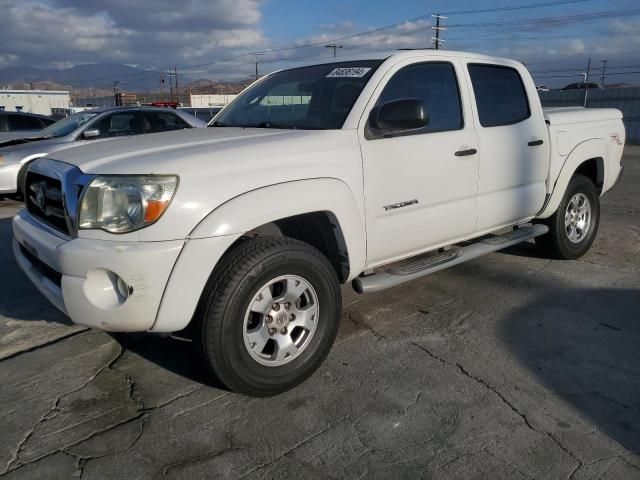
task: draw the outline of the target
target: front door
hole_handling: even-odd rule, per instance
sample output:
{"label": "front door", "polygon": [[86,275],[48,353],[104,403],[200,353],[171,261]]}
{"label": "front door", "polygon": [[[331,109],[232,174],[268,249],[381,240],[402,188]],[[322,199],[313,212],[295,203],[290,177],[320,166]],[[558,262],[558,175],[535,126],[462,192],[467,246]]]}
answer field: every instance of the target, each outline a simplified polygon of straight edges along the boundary
{"label": "front door", "polygon": [[429,61],[422,63],[400,63],[391,70],[375,93],[370,107],[378,107],[390,101],[405,99],[421,99],[426,104],[429,121],[425,128],[367,140],[366,128],[361,132],[361,144],[363,159],[368,265],[374,266],[435,248],[470,236],[475,230],[477,213],[476,198],[478,174],[477,140],[467,96],[460,93],[467,90],[458,62]]}

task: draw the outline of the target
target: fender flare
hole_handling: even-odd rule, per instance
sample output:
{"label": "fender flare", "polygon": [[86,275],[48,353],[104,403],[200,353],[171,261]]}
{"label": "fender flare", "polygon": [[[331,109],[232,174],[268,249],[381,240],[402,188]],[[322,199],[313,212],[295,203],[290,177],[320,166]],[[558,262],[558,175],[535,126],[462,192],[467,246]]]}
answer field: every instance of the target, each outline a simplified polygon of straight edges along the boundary
{"label": "fender flare", "polygon": [[202,220],[189,235],[190,239],[242,234],[270,222],[297,215],[314,212],[328,212],[334,215],[343,234],[352,274],[358,275],[364,266],[366,257],[366,249],[364,225],[354,197],[349,187],[343,181],[333,178],[315,178],[275,184],[247,192],[229,200],[215,209]]}
{"label": "fender flare", "polygon": [[555,181],[551,195],[542,210],[537,216],[537,218],[548,218],[557,210],[572,177],[581,164],[591,159],[600,158],[603,160],[605,180],[606,182],[606,169],[608,154],[605,141],[599,138],[594,138],[582,142],[575,147],[568,155]]}

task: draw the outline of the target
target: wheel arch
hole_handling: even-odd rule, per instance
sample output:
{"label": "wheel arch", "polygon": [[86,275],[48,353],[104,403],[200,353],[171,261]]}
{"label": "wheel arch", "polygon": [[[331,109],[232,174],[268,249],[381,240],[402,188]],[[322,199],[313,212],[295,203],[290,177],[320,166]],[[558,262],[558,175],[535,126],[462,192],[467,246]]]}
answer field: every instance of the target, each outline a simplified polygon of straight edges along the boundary
{"label": "wheel arch", "polygon": [[606,167],[608,154],[605,141],[601,139],[591,139],[581,143],[574,148],[567,157],[555,181],[551,195],[542,210],[536,217],[544,219],[550,217],[557,209],[560,203],[572,177],[577,173],[584,175],[593,181],[600,194],[606,181]]}
{"label": "wheel arch", "polygon": [[339,179],[321,178],[272,185],[251,191],[231,199],[208,214],[191,232],[170,276],[152,331],[163,332],[181,330],[189,324],[210,276],[221,259],[240,242],[249,237],[264,235],[280,235],[292,237],[310,244],[325,254],[334,267],[341,282],[346,283],[361,272],[365,265],[366,251],[364,226],[354,197],[347,185]]}

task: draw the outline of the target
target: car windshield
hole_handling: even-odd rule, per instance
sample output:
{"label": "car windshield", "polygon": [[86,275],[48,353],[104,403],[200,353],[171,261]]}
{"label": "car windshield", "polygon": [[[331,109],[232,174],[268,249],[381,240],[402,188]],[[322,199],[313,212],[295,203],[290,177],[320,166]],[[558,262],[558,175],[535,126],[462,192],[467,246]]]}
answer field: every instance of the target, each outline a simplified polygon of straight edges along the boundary
{"label": "car windshield", "polygon": [[91,112],[80,112],[58,121],[39,132],[43,136],[53,138],[58,138],[67,135],[71,133],[97,115],[97,113]]}
{"label": "car windshield", "polygon": [[274,73],[248,89],[232,102],[209,126],[213,127],[244,127],[300,129],[340,129],[362,90],[382,61],[370,60],[333,63],[293,69]]}

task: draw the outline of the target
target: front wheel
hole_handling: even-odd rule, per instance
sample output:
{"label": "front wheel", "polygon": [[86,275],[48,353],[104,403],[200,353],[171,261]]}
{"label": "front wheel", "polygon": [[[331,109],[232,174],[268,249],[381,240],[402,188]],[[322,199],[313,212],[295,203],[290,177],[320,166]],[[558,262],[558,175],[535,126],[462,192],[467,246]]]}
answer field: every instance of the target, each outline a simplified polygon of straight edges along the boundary
{"label": "front wheel", "polygon": [[561,259],[577,259],[586,253],[592,245],[596,237],[600,219],[600,206],[598,192],[593,182],[587,177],[577,174],[570,181],[564,196],[556,212],[550,217],[542,222],[549,227],[549,233],[536,238],[536,242],[545,254],[551,257]]}
{"label": "front wheel", "polygon": [[268,396],[277,394],[292,388],[303,381],[317,369],[328,354],[338,331],[341,307],[341,292],[336,273],[326,257],[309,245],[289,238],[271,237],[261,237],[245,241],[227,254],[212,276],[198,313],[198,343],[206,367],[231,390],[253,396]]}

